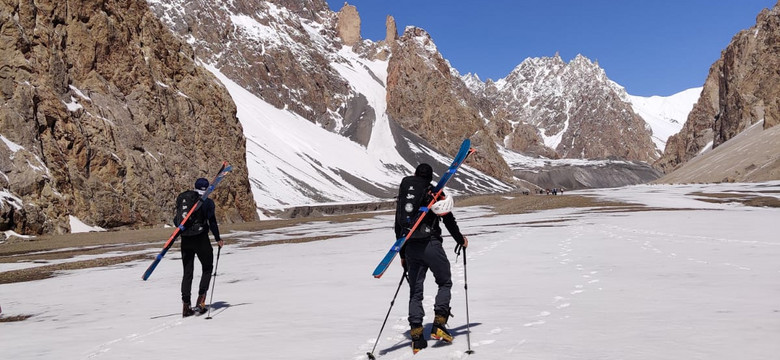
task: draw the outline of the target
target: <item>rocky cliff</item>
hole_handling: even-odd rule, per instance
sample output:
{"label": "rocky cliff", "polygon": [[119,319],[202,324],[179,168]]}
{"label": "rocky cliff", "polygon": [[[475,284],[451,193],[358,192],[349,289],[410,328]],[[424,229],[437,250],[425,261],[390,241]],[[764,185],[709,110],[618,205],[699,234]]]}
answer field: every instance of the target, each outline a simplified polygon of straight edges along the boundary
{"label": "rocky cliff", "polygon": [[248,184],[242,128],[235,115],[235,105],[221,84],[210,73],[197,66],[192,48],[173,36],[149,10],[147,3],[141,0],[17,1],[0,2],[0,145],[0,218],[0,230],[12,230],[21,234],[63,233],[69,231],[70,215],[90,225],[106,228],[152,226],[171,222],[174,197],[180,191],[190,188],[196,177],[211,177],[223,159],[236,166],[226,185],[213,194],[221,222],[232,222],[257,219],[257,215]]}
{"label": "rocky cliff", "polygon": [[478,150],[471,161],[474,167],[506,182],[512,178],[510,169],[498,152],[496,146],[496,139],[485,125],[486,121],[478,110],[478,101],[445,59],[441,55],[427,32],[417,27],[408,27],[400,38],[392,45],[392,55],[389,60],[387,74],[387,115],[405,129],[418,135],[439,149],[452,155],[456,153],[462,139],[471,138],[474,145]]}
{"label": "rocky cliff", "polygon": [[777,70],[780,66],[780,1],[771,10],[765,9],[757,16],[756,25],[735,35],[730,43],[710,69],[701,97],[690,114],[686,123],[680,133],[670,138],[663,155],[654,165],[658,168],[667,173],[672,171],[710,147],[716,148],[754,124],[763,121],[762,128],[767,129],[780,123],[780,74]]}

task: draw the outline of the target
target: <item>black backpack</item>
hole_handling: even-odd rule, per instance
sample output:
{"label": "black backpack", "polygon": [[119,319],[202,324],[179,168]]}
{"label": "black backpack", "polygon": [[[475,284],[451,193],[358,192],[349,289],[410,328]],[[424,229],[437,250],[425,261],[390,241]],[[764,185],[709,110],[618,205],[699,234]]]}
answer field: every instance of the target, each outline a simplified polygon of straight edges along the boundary
{"label": "black backpack", "polygon": [[[196,205],[201,198],[201,195],[197,192],[193,190],[188,190],[179,194],[176,201],[176,206],[174,218],[174,224],[178,227],[191,208]],[[185,228],[180,235],[184,236],[191,236],[198,235],[206,231],[207,231],[205,211],[202,202],[195,211],[190,216],[185,224]]]}
{"label": "black backpack", "polygon": [[[430,192],[431,188],[431,184],[421,177],[413,176],[408,176],[403,179],[399,187],[395,220],[396,229],[400,229],[399,237],[407,233],[414,224],[416,217],[419,213],[419,207],[427,205],[431,198]],[[431,235],[432,226],[429,222],[423,221],[408,240],[429,238]]]}

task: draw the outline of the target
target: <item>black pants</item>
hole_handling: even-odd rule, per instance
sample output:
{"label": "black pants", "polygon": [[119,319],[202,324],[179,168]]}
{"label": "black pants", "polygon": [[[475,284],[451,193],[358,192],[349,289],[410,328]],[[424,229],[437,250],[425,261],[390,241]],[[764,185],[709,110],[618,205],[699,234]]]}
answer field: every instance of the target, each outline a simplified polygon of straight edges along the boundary
{"label": "black pants", "polygon": [[406,245],[405,256],[408,268],[408,273],[410,288],[409,315],[408,320],[410,324],[421,324],[425,313],[422,305],[424,284],[428,268],[433,273],[438,289],[434,305],[434,313],[449,314],[452,285],[450,263],[443,248],[441,239],[433,238],[429,241],[409,241]]}
{"label": "black pants", "polygon": [[182,236],[181,249],[182,253],[183,275],[181,286],[182,300],[185,303],[191,303],[191,290],[194,271],[194,259],[196,255],[201,264],[202,269],[202,273],[199,285],[198,295],[205,295],[208,290],[213,268],[213,250],[208,235],[208,231],[199,235],[188,237]]}

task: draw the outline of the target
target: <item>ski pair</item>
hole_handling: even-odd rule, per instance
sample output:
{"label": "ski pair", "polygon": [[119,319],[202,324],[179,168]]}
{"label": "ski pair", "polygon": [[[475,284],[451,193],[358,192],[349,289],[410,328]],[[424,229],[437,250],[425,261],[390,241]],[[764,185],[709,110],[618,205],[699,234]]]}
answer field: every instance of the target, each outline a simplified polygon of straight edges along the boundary
{"label": "ski pair", "polygon": [[161,250],[144,273],[142,277],[143,280],[147,280],[170,248],[171,248],[177,237],[183,232],[190,217],[210,195],[216,187],[232,169],[232,166],[225,161],[222,165],[219,171],[202,196],[195,205],[190,210],[182,220],[181,224],[177,227],[175,229],[173,233],[166,242]]}
{"label": "ski pair", "polygon": [[385,256],[374,270],[373,275],[376,278],[380,278],[389,267],[389,266],[404,244],[414,232],[422,221],[432,205],[439,199],[447,182],[451,179],[468,156],[475,151],[471,146],[470,139],[465,139],[462,143],[458,152],[449,168],[442,176],[432,191],[433,195],[432,199],[427,205],[421,206],[418,213],[415,218],[413,225],[406,234],[397,239]]}

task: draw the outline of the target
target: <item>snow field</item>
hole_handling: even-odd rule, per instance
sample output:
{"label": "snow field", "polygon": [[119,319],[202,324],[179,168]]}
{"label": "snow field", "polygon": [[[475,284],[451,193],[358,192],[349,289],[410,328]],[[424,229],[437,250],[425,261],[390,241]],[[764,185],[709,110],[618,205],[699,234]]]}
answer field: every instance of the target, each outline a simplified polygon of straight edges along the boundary
{"label": "snow field", "polygon": [[[592,192],[611,199],[627,199],[656,206],[663,200],[665,211],[605,212],[588,209],[560,209],[520,215],[495,215],[486,206],[455,209],[461,229],[469,237],[468,270],[471,347],[477,352],[468,357],[462,258],[454,259],[452,238],[445,238],[445,249],[451,259],[454,285],[450,326],[456,337],[450,346],[429,340],[429,348],[412,357],[406,319],[408,287],[403,284],[374,355],[382,359],[460,359],[464,358],[589,359],[768,359],[780,350],[775,338],[780,328],[777,278],[780,273],[777,209],[691,201],[690,191],[739,190],[780,197],[780,182],[766,185],[692,186],[640,186]],[[239,243],[223,247],[219,263],[211,321],[204,317],[180,318],[179,287],[181,268],[178,249],[171,250],[147,283],[139,280],[148,261],[66,272],[47,280],[0,285],[0,301],[5,315],[33,314],[27,321],[4,323],[0,343],[4,358],[19,359],[261,358],[278,359],[367,359],[402,272],[397,260],[380,280],[371,277],[370,273],[392,242],[392,215],[380,214],[354,223],[312,222],[283,229],[230,234]],[[329,240],[255,247],[251,244],[274,239],[297,239],[331,234],[343,236]],[[430,328],[435,284],[430,274],[426,283],[426,328]]]}

